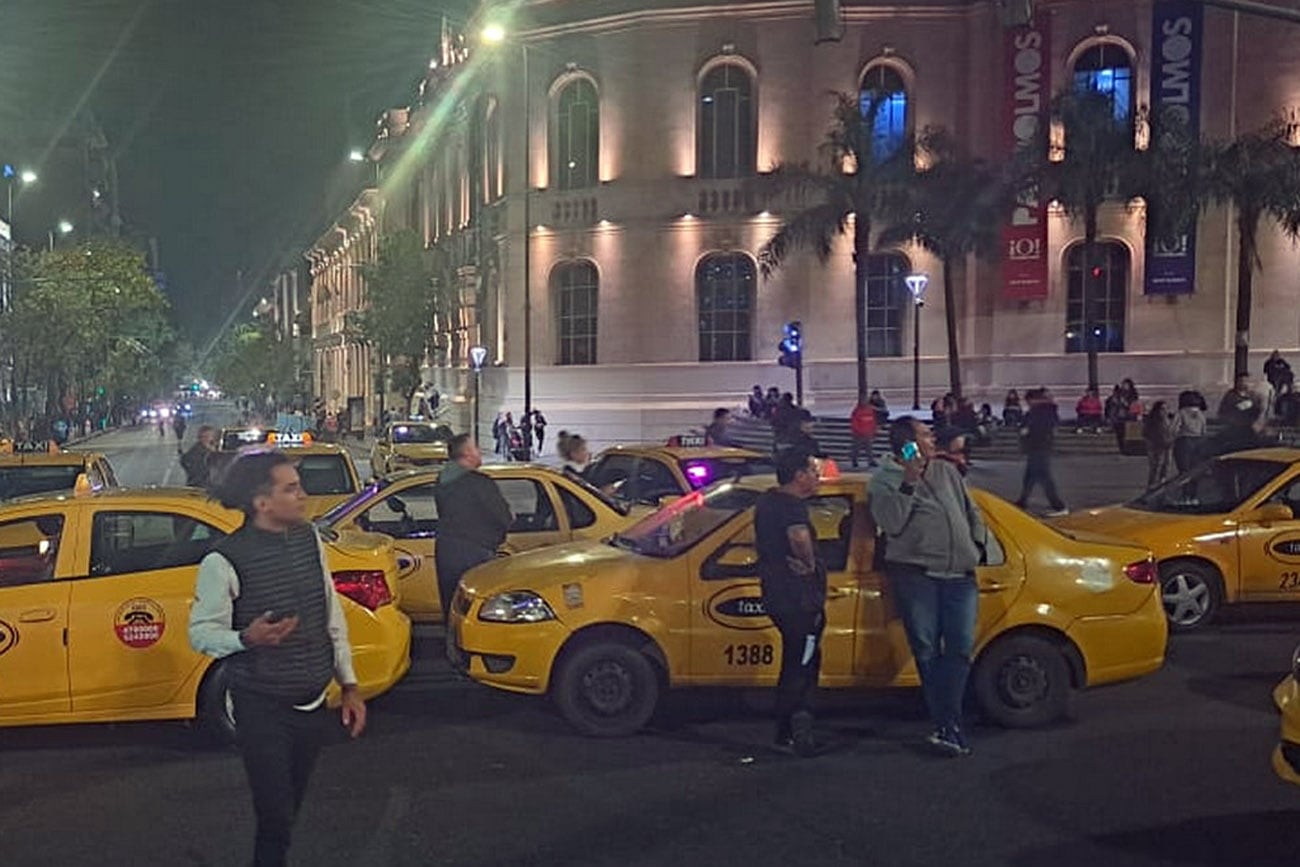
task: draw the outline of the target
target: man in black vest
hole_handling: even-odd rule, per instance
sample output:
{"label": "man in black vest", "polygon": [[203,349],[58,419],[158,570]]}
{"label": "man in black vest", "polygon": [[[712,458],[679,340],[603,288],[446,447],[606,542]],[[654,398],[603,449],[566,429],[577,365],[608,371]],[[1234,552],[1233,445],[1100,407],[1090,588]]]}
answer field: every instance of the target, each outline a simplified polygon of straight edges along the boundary
{"label": "man in black vest", "polygon": [[354,738],[365,728],[366,708],[358,693],[347,630],[319,538],[306,517],[306,498],[291,460],[281,452],[257,452],[240,456],[227,472],[216,495],[225,506],[242,510],[246,520],[239,530],[222,540],[201,562],[189,624],[190,641],[195,650],[227,661],[238,740],[253,796],[257,825],[254,866],[285,864],[294,822],[316,759],[328,733],[325,694],[332,678],[342,685],[342,723]]}
{"label": "man in black vest", "polygon": [[452,600],[461,578],[471,568],[494,558],[504,541],[513,519],[508,505],[495,482],[478,470],[482,463],[482,454],[470,434],[459,434],[449,441],[449,461],[442,469],[434,492],[438,515],[437,541],[435,555],[440,600],[445,618],[449,618]]}

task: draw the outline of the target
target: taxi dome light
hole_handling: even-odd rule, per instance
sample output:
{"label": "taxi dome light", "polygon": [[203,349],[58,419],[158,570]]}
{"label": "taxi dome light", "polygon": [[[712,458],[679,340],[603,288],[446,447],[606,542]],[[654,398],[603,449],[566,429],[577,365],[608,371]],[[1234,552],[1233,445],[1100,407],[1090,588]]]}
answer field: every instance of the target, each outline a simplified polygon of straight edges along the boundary
{"label": "taxi dome light", "polygon": [[829,481],[838,480],[841,476],[841,472],[836,461],[832,458],[826,457],[817,461],[820,480]]}

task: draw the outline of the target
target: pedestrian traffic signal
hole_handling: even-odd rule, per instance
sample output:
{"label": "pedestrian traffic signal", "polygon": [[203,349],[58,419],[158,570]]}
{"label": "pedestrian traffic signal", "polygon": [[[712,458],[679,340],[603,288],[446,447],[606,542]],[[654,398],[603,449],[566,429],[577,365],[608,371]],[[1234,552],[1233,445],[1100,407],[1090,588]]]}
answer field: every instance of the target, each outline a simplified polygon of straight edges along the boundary
{"label": "pedestrian traffic signal", "polygon": [[782,366],[794,369],[800,369],[802,365],[802,327],[800,321],[791,321],[784,326],[785,337],[781,340],[778,346],[779,352],[778,363]]}

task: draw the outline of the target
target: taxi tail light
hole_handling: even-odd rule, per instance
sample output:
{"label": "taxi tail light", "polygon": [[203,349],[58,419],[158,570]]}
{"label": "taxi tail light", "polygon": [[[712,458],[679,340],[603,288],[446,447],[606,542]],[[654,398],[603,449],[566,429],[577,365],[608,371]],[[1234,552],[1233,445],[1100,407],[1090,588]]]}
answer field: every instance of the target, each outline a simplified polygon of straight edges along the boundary
{"label": "taxi tail light", "polygon": [[1154,560],[1147,559],[1131,563],[1125,566],[1123,570],[1126,577],[1135,583],[1142,584],[1157,584],[1158,572]]}
{"label": "taxi tail light", "polygon": [[369,610],[375,610],[384,605],[393,604],[393,597],[384,572],[380,570],[346,570],[332,572],[332,578],[337,592]]}

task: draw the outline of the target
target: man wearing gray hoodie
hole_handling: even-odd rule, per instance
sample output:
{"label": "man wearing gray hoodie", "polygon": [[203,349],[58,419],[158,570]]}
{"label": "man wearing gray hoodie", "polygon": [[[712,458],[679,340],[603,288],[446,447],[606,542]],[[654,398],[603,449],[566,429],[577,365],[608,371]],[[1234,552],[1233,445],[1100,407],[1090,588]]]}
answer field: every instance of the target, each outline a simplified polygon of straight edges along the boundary
{"label": "man wearing gray hoodie", "polygon": [[974,570],[983,561],[988,532],[958,470],[950,462],[933,459],[937,453],[933,434],[925,423],[904,416],[890,425],[890,453],[873,477],[869,489],[870,510],[879,531],[884,534],[884,569],[907,635],[922,683],[923,693],[935,728],[927,742],[946,755],[963,756],[971,751],[962,729],[961,705],[971,664],[978,610],[978,593]]}

